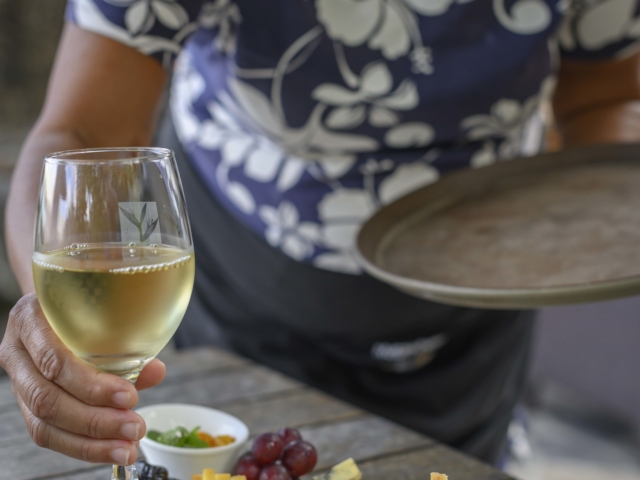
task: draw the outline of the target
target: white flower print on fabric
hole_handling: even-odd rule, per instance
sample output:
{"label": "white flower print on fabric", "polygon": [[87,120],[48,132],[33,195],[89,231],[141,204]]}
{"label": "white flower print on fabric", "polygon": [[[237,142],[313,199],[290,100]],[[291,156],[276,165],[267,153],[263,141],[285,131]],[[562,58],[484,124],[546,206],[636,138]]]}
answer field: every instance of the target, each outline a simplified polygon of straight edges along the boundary
{"label": "white flower print on fabric", "polygon": [[320,117],[324,108],[319,108],[311,117],[306,125],[298,129],[288,127],[280,118],[267,97],[254,88],[239,80],[233,80],[231,86],[235,100],[225,94],[221,96],[223,103],[214,102],[209,105],[210,120],[202,122],[197,141],[202,148],[221,151],[222,158],[217,175],[219,181],[225,176],[229,168],[244,165],[244,172],[249,178],[261,182],[269,182],[277,178],[277,189],[284,192],[296,185],[310,160],[317,160],[333,178],[344,172],[355,162],[355,157],[344,152],[375,150],[379,144],[368,137],[329,132],[321,126]]}
{"label": "white flower print on fabric", "polygon": [[257,181],[266,183],[278,178],[277,183],[278,190],[285,191],[297,183],[305,168],[305,161],[293,155],[288,154],[282,147],[267,138],[253,135],[242,129],[238,123],[218,104],[211,104],[213,121],[205,121],[199,136],[198,143],[201,147],[212,150],[220,149],[223,169],[244,165],[244,173],[250,178]]}
{"label": "white flower print on fabric", "polygon": [[[559,31],[559,39],[561,47],[567,51],[572,51],[579,47],[587,51],[597,51],[611,44],[627,39],[640,40],[640,17],[636,17],[637,0],[592,0],[585,2],[565,19]],[[638,49],[638,41],[630,46],[617,52],[616,57],[622,58],[635,53]]]}
{"label": "white flower print on fabric", "polygon": [[385,137],[385,142],[388,146],[396,148],[423,147],[431,143],[435,135],[433,128],[428,124],[420,122],[409,122],[395,127],[386,132]]}
{"label": "white flower print on fabric", "polygon": [[427,15],[439,15],[447,11],[453,3],[466,3],[473,0],[316,0],[317,18],[325,27],[330,37],[350,48],[366,44],[369,48],[380,51],[387,60],[394,60],[408,54],[416,72],[427,74],[433,73],[431,49],[423,45],[416,14]]}
{"label": "white flower print on fabric", "polygon": [[[471,160],[471,166],[476,168],[488,165],[498,160],[510,159],[518,155],[522,139],[524,127],[527,121],[535,111],[539,104],[536,97],[532,97],[522,104],[512,99],[501,99],[494,104],[489,115],[480,114],[468,117],[461,122],[462,128],[467,130],[467,139],[472,140],[488,139],[483,148],[474,154]],[[490,154],[490,149],[496,146],[495,138],[505,139],[499,143],[497,150],[493,150],[493,155]]]}
{"label": "white flower print on fabric", "polygon": [[236,28],[241,23],[242,19],[238,6],[231,0],[215,0],[215,1],[204,4],[199,18],[199,25],[207,29],[219,28],[214,43],[216,50],[224,54],[229,55],[234,53],[236,48]]}
{"label": "white flower print on fabric", "polygon": [[[320,268],[351,274],[363,273],[355,255],[355,245],[357,234],[361,226],[382,204],[386,204],[416,189],[437,181],[440,173],[426,161],[422,160],[396,167],[391,159],[378,160],[370,159],[359,168],[363,176],[363,189],[339,188],[325,195],[318,205],[318,216],[320,220],[320,235],[318,245],[330,250],[315,257],[313,264]],[[377,195],[374,183],[374,175],[390,171],[394,172],[381,182]],[[436,158],[436,153],[431,159]]]}
{"label": "white flower print on fabric", "polygon": [[[125,15],[124,28],[108,20],[92,0],[73,0],[75,22],[82,28],[107,37],[134,48],[147,56],[162,52],[162,63],[165,68],[169,68],[173,60],[182,50],[181,42],[198,27],[196,22],[190,22],[186,12],[182,6],[174,0],[104,0],[113,5],[127,8]],[[152,28],[156,21],[171,30],[175,31],[172,38],[151,35],[146,33]]]}
{"label": "white flower print on fabric", "polygon": [[481,149],[477,150],[473,155],[470,162],[471,167],[476,168],[480,168],[488,166],[494,164],[498,159],[498,154],[501,152],[496,152],[496,142],[492,140],[486,140]]}
{"label": "white flower print on fabric", "polygon": [[440,175],[437,169],[432,166],[420,161],[411,163],[398,166],[393,173],[382,181],[379,190],[379,195],[380,201],[384,204],[388,204],[401,197],[415,190],[438,181]]}
{"label": "white flower print on fabric", "polygon": [[[211,102],[208,107],[212,119],[201,122],[194,134],[189,121],[187,127],[192,139],[202,148],[221,151],[221,161],[216,169],[216,178],[219,185],[237,207],[246,214],[254,213],[257,207],[249,189],[228,179],[231,168],[242,166],[245,176],[256,181],[266,183],[276,180],[277,190],[284,192],[295,186],[311,162],[317,160],[323,170],[335,177],[347,171],[356,159],[347,152],[375,150],[378,145],[376,141],[364,136],[334,133],[325,130],[320,121],[324,107],[320,106],[303,128],[295,129],[287,126],[277,113],[266,96],[256,89],[237,79],[230,79],[233,96],[222,94],[219,101]],[[186,96],[190,93],[177,92]]]}
{"label": "white flower print on fabric", "polygon": [[[232,168],[241,167],[248,178],[265,183],[276,180],[277,190],[284,191],[296,185],[303,173],[319,166],[325,179],[336,180],[354,165],[357,156],[349,153],[378,148],[368,137],[335,133],[324,130],[320,122],[320,114],[327,106],[320,102],[313,119],[300,129],[292,129],[281,120],[268,98],[259,91],[239,80],[230,80],[233,97],[222,94],[218,100],[209,104],[211,119],[202,122],[193,140],[202,148],[221,151],[221,161],[216,170],[217,183],[235,205],[246,214],[256,212],[267,227],[265,233],[268,242],[292,258],[303,260],[316,254],[316,247],[328,250],[317,255],[312,261],[316,267],[353,274],[362,273],[354,257],[355,238],[362,223],[374,212],[378,205],[373,179],[373,175],[393,169],[393,162],[389,160],[377,163],[371,159],[363,172],[365,189],[344,188],[336,183],[317,206],[320,224],[299,221],[299,211],[290,202],[284,201],[277,208],[267,205],[257,205],[250,191],[243,185],[230,180],[229,173]],[[325,84],[324,94],[334,99],[338,98],[353,109],[358,101],[370,108],[378,101],[384,101],[384,105],[409,106],[417,101],[412,84],[407,82],[391,94],[392,80],[386,68],[372,65],[362,77],[360,88],[354,91],[335,85]],[[437,172],[430,165],[408,165],[381,183],[380,191],[381,201],[388,201],[438,179]],[[387,132],[389,143],[402,146],[423,145],[431,141],[434,132],[428,125],[417,122],[397,125]],[[194,86],[181,94],[193,96],[198,93],[199,82],[194,77],[190,83]],[[314,144],[317,135],[324,141]],[[326,92],[340,92],[337,96]]]}
{"label": "white flower print on fabric", "polygon": [[[176,128],[182,141],[192,141],[203,149],[219,151],[221,159],[215,170],[216,183],[233,204],[245,214],[257,214],[266,227],[265,236],[268,242],[296,260],[305,260],[316,253],[316,246],[331,252],[323,252],[319,263],[335,266],[336,256],[347,258],[340,269],[356,273],[359,269],[351,257],[354,235],[362,220],[372,212],[374,202],[364,212],[356,211],[346,217],[332,208],[331,196],[323,204],[324,219],[331,222],[321,225],[311,222],[300,222],[300,213],[291,202],[283,199],[277,207],[258,204],[247,186],[231,179],[230,170],[240,168],[249,180],[266,183],[274,182],[278,191],[285,192],[296,185],[305,171],[311,171],[313,176],[323,182],[333,182],[332,190],[342,190],[337,179],[351,168],[356,160],[356,153],[376,150],[380,144],[370,137],[328,131],[322,122],[329,105],[319,101],[306,122],[301,128],[292,128],[287,123],[278,104],[278,96],[272,92],[272,99],[242,80],[229,77],[229,93],[221,92],[216,99],[207,105],[210,119],[198,120],[192,112],[176,119]],[[361,92],[353,92],[340,86],[349,97],[348,104],[369,99],[382,101],[383,94],[391,92],[392,80],[387,68],[373,67],[363,76]],[[192,68],[186,53],[177,65],[176,76],[182,86],[174,91],[174,98],[184,105],[190,105],[202,92],[203,79]],[[418,101],[413,83],[406,83],[385,99],[395,107],[412,106]],[[367,196],[369,192],[360,191],[360,196]]]}
{"label": "white flower print on fabric", "polygon": [[315,245],[320,239],[319,225],[311,222],[299,222],[299,213],[295,206],[290,202],[284,201],[276,208],[265,205],[260,206],[258,214],[261,219],[266,225],[265,237],[268,243],[274,247],[278,247],[286,254],[296,260],[300,261],[311,256],[315,250]]}
{"label": "white flower print on fabric", "polygon": [[393,77],[384,62],[372,62],[364,67],[362,74],[358,77],[350,72],[346,74],[347,78],[353,78],[353,89],[349,89],[340,85],[327,83],[320,85],[313,90],[311,97],[327,105],[335,107],[327,116],[326,125],[333,129],[350,129],[358,126],[368,119],[369,124],[378,127],[388,127],[396,124],[401,120],[395,110],[410,110],[415,108],[419,102],[418,92],[414,82],[410,79],[405,79],[392,93],[393,83]]}
{"label": "white flower print on fabric", "polygon": [[388,158],[379,161],[372,158],[370,158],[360,166],[359,170],[363,177],[363,183],[364,189],[368,191],[370,196],[375,199],[376,198],[375,175],[381,174],[392,171],[396,165],[394,161]]}
{"label": "white flower print on fabric", "polygon": [[298,182],[306,167],[306,161],[288,153],[278,144],[263,136],[256,136],[245,130],[240,125],[221,104],[214,102],[209,105],[212,119],[203,121],[195,142],[201,147],[210,150],[220,150],[221,161],[216,170],[216,177],[218,184],[236,206],[247,215],[256,212],[256,205],[252,195],[244,186],[229,180],[229,173],[231,168],[241,166],[246,176],[253,180],[267,183],[277,178],[277,188],[281,191],[286,191]]}
{"label": "white flower print on fabric", "polygon": [[[206,148],[214,149],[223,146],[222,140],[225,129],[215,128],[212,121],[208,120],[203,122],[193,113],[191,106],[196,99],[200,97],[205,88],[205,81],[201,74],[192,67],[188,52],[183,52],[176,62],[171,98],[171,114],[178,136],[183,144],[195,142]],[[242,155],[246,146],[254,141],[228,116],[221,113],[217,118],[220,124],[225,125],[228,133],[226,145],[222,152],[223,164],[223,171],[218,173],[218,180],[220,187],[239,210],[246,214],[256,213],[256,204],[252,194],[245,186],[237,182],[230,181],[227,176],[229,166]]]}
{"label": "white flower print on fabric", "polygon": [[196,70],[192,66],[190,55],[186,50],[178,58],[175,63],[175,67],[171,93],[171,112],[173,121],[178,135],[181,141],[185,144],[190,142],[196,138],[200,129],[200,121],[197,116],[193,113],[191,106],[203,93],[206,85],[204,77]]}
{"label": "white flower print on fabric", "polygon": [[361,224],[373,214],[376,208],[374,198],[367,190],[341,188],[325,195],[318,205],[318,215],[321,222],[320,233],[320,244],[331,251],[317,255],[313,261],[314,265],[320,268],[351,274],[361,274],[361,269],[355,257],[355,240]]}
{"label": "white flower print on fabric", "polygon": [[130,34],[134,36],[149,32],[153,27],[156,21],[173,30],[178,30],[183,27],[188,23],[189,19],[187,14],[183,7],[175,0],[104,0],[108,3],[119,6],[128,6],[125,15],[125,24]]}
{"label": "white flower print on fabric", "polygon": [[[500,99],[491,107],[490,114],[480,114],[467,117],[461,123],[461,128],[466,130],[466,138],[473,141],[485,140],[483,147],[474,154],[471,160],[471,166],[477,168],[489,165],[497,161],[510,159],[523,153],[523,142],[528,133],[529,128],[537,123],[536,115],[540,114],[542,105],[550,99],[555,87],[555,77],[548,77],[542,84],[539,93],[529,98],[523,103],[513,99]],[[541,137],[537,142],[539,147]],[[534,150],[534,146],[529,149]],[[525,152],[530,154],[535,152]]]}
{"label": "white flower print on fabric", "polygon": [[549,5],[543,0],[517,0],[508,10],[506,4],[506,0],[493,0],[493,8],[497,19],[503,27],[517,34],[528,35],[538,33],[546,29],[551,24],[552,16]]}
{"label": "white flower print on fabric", "polygon": [[305,124],[299,128],[293,128],[289,126],[269,99],[261,92],[247,83],[237,79],[230,78],[230,88],[234,98],[226,97],[225,106],[234,117],[241,119],[243,127],[256,134],[266,136],[276,141],[286,151],[303,158],[312,159],[320,158],[329,154],[341,154],[347,152],[361,152],[377,150],[379,144],[375,139],[361,135],[332,132],[325,129],[321,122],[321,118],[327,107],[318,103]]}
{"label": "white flower print on fabric", "polygon": [[328,180],[337,180],[349,171],[357,161],[357,155],[330,155],[319,159],[317,163],[321,169],[323,176]]}
{"label": "white flower print on fabric", "polygon": [[[133,47],[162,60],[166,52],[178,53],[185,35],[196,27],[202,29],[181,55],[174,74],[171,110],[180,141],[206,185],[245,226],[293,259],[334,271],[362,274],[354,255],[355,237],[360,226],[376,209],[440,178],[435,166],[460,166],[460,157],[448,147],[438,154],[438,164],[429,161],[436,130],[442,145],[457,145],[458,134],[449,127],[452,120],[481,147],[473,158],[476,166],[521,152],[541,99],[527,99],[529,85],[545,76],[547,70],[519,67],[547,65],[544,47],[550,36],[549,12],[554,23],[560,20],[559,0],[315,0],[274,2],[273,7],[257,8],[238,0],[75,0],[70,20],[97,19],[89,28]],[[472,72],[465,76],[465,65],[479,60],[488,71],[506,74],[499,84],[512,86],[508,95],[489,82],[478,82]],[[264,27],[264,32],[276,31],[278,41],[259,45],[236,41],[236,33],[248,25]],[[438,54],[447,55],[453,50],[459,60],[451,71],[457,85],[448,85],[445,70],[438,71]],[[452,103],[446,119],[424,122],[432,100]],[[472,104],[456,102],[456,92],[477,92],[479,98],[490,98],[483,111],[473,110]],[[521,36],[541,32],[508,45],[503,42],[493,46],[476,43],[473,39],[505,38],[505,28]],[[424,44],[428,34],[438,31],[439,44]],[[252,29],[242,33],[250,40],[257,40],[262,32]],[[475,8],[487,15],[486,23],[477,22]],[[581,0],[591,5],[624,0]],[[476,37],[455,34],[471,27]],[[294,29],[287,28],[290,17],[298,19]],[[277,15],[282,7],[291,15]],[[221,60],[219,51],[230,56]]]}

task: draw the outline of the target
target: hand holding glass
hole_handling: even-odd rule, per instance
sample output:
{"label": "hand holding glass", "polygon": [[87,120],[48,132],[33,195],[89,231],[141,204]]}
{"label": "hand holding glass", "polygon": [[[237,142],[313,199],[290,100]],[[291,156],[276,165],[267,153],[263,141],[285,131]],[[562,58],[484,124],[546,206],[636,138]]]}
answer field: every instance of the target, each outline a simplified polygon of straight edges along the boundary
{"label": "hand holding glass", "polygon": [[[123,148],[113,149],[69,151],[46,156],[43,168],[36,220],[33,261],[34,281],[39,301],[49,323],[64,344],[79,357],[104,372],[118,375],[134,383],[142,369],[168,343],[183,317],[192,291],[195,267],[191,235],[182,189],[173,154],[170,150],[155,148]],[[137,480],[134,467],[113,466],[113,480]]]}

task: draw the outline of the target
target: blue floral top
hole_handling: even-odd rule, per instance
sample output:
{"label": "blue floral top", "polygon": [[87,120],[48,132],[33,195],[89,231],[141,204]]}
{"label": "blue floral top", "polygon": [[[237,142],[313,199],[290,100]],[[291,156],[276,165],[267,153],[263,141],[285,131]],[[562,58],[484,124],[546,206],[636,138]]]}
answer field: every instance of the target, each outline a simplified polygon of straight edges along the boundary
{"label": "blue floral top", "polygon": [[638,0],[87,0],[69,0],[67,18],[83,28],[119,40],[171,67],[176,56],[170,108],[178,134],[197,171],[219,201],[240,221],[290,257],[326,269],[354,274],[362,272],[353,257],[354,239],[361,223],[379,207],[434,181],[449,170],[469,166],[477,168],[502,160],[538,152],[560,54],[578,59],[622,57],[636,53],[640,36]]}

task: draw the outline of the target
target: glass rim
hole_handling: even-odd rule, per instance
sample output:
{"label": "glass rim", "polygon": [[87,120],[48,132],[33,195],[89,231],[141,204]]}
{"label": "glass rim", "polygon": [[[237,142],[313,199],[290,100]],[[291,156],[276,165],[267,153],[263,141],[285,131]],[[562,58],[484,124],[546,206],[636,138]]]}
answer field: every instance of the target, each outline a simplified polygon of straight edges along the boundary
{"label": "glass rim", "polygon": [[[161,160],[173,157],[173,151],[169,149],[160,147],[106,147],[104,148],[91,148],[66,150],[47,154],[44,158],[45,163],[56,164],[94,164],[127,163],[141,163]],[[149,155],[137,156],[132,156],[128,158],[113,158],[109,159],[99,158],[94,159],[86,158],[72,158],[76,156],[88,155],[102,153],[121,153],[123,152],[147,152]]]}

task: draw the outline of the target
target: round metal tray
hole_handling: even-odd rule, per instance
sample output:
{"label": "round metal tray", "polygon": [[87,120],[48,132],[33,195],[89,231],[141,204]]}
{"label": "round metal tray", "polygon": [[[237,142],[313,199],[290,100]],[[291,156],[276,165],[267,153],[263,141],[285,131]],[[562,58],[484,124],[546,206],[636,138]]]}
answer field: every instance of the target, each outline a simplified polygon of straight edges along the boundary
{"label": "round metal tray", "polygon": [[568,150],[500,163],[486,168],[453,173],[382,208],[361,228],[357,241],[359,261],[371,275],[405,292],[435,301],[457,305],[488,308],[533,308],[543,306],[598,301],[640,294],[640,144],[602,146]]}

